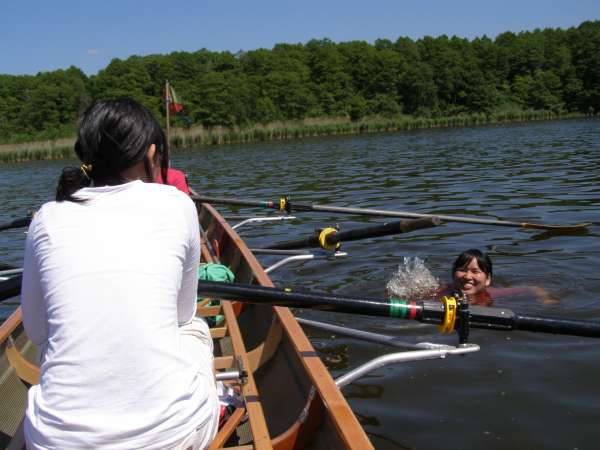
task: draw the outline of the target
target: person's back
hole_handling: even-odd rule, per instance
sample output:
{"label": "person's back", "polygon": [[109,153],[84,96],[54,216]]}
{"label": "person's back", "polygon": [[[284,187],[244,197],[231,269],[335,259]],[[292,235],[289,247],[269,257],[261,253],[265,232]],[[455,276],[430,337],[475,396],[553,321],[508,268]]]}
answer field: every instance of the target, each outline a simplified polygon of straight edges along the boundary
{"label": "person's back", "polygon": [[29,338],[39,347],[41,355],[40,384],[30,389],[24,430],[29,448],[173,448],[204,425],[206,442],[213,436],[218,419],[212,360],[212,343],[206,322],[194,320],[199,254],[199,234],[195,207],[188,197],[174,188],[138,180],[111,186],[89,187],[76,191],[77,201],[49,202],[36,214],[27,237],[22,298],[24,323]]}

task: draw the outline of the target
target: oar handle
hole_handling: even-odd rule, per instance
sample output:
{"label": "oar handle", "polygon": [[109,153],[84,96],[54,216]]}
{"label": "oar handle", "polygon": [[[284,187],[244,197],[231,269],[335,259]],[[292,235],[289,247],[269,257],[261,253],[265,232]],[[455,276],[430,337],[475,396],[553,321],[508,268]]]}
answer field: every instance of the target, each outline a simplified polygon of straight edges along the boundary
{"label": "oar handle", "polygon": [[0,282],[0,302],[7,299],[14,297],[20,294],[22,281],[22,275],[20,274]]}
{"label": "oar handle", "polygon": [[204,203],[227,204],[241,206],[261,207],[266,208],[279,209],[279,202],[244,199],[236,199],[219,197],[205,196],[195,195],[191,195],[191,199],[196,202]]}
{"label": "oar handle", "polygon": [[331,238],[327,238],[327,243],[334,244],[339,242],[357,240],[367,238],[377,237],[403,233],[434,227],[442,222],[436,217],[423,218],[410,220],[403,220],[351,230],[334,233]]}
{"label": "oar handle", "polygon": [[331,294],[321,295],[310,293],[293,292],[289,290],[236,283],[224,283],[199,280],[198,285],[198,294],[228,300],[232,300],[267,305],[271,305],[343,312],[390,317],[390,301],[382,298],[353,298]]}
{"label": "oar handle", "polygon": [[22,218],[16,219],[12,221],[0,224],[0,231],[6,230],[8,229],[24,227],[29,225],[32,219],[32,216],[27,216]]}

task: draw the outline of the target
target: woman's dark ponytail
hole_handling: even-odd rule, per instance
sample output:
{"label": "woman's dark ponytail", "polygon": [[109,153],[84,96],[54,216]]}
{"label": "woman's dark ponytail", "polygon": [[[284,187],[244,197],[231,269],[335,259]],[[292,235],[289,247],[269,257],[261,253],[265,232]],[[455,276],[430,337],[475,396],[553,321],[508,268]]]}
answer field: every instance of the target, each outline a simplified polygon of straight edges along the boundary
{"label": "woman's dark ponytail", "polygon": [[85,200],[73,196],[74,193],[80,189],[91,185],[91,178],[84,167],[65,167],[60,175],[56,191],[56,201],[63,201],[82,202]]}
{"label": "woman's dark ponytail", "polygon": [[87,109],[80,120],[77,139],[74,151],[83,163],[79,168],[68,167],[63,170],[59,180],[56,192],[56,201],[65,201],[83,202],[74,195],[79,189],[93,185],[117,185],[125,182],[122,175],[125,170],[143,160],[147,182],[153,182],[153,175],[146,155],[152,144],[156,146],[156,162],[160,165],[163,180],[168,166],[169,151],[164,132],[150,111],[140,103],[128,98],[113,100],[105,100],[96,102]]}

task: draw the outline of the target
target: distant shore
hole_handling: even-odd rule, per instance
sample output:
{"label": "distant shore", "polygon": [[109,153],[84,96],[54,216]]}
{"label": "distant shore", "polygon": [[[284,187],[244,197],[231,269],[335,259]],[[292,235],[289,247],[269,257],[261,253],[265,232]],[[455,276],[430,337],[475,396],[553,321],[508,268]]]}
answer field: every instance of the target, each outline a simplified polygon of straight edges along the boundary
{"label": "distant shore", "polygon": [[[353,122],[349,118],[336,117],[310,118],[298,121],[278,122],[244,128],[213,127],[172,128],[170,139],[172,149],[190,149],[199,147],[239,143],[247,143],[306,138],[311,137],[343,135],[354,135],[370,133],[407,131],[421,129],[461,127],[505,123],[578,118],[587,117],[581,113],[557,113],[549,111],[522,111],[501,113],[460,115],[447,117],[429,118],[402,116],[392,118],[372,117]],[[0,163],[75,158],[73,149],[75,138],[64,138],[55,140],[0,145]]]}

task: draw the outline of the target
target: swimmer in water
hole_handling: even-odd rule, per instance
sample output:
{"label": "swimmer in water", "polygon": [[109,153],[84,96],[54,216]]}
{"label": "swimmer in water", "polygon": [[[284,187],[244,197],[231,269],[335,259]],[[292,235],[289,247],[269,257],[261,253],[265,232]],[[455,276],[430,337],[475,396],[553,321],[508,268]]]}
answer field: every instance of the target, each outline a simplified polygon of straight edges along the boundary
{"label": "swimmer in water", "polygon": [[484,306],[491,306],[494,300],[503,297],[514,295],[532,294],[544,304],[556,303],[556,299],[552,298],[543,288],[533,286],[521,287],[495,288],[491,287],[492,277],[492,262],[488,255],[476,249],[470,249],[460,254],[453,263],[452,270],[453,284],[441,287],[438,291],[438,296],[449,295],[458,293],[466,296],[470,304]]}

